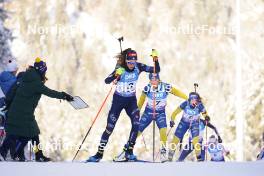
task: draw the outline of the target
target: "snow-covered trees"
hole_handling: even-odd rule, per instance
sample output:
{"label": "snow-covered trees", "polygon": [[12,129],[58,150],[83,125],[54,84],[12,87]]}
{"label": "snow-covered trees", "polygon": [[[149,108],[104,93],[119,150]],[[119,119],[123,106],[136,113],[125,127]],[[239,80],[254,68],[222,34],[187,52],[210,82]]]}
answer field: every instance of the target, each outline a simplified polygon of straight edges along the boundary
{"label": "snow-covered trees", "polygon": [[3,8],[4,6],[5,0],[0,0],[0,64],[1,68],[3,66],[5,61],[8,59],[12,58],[12,54],[10,49],[10,45],[12,38],[12,33],[9,29],[4,26],[4,22],[8,17],[8,12]]}

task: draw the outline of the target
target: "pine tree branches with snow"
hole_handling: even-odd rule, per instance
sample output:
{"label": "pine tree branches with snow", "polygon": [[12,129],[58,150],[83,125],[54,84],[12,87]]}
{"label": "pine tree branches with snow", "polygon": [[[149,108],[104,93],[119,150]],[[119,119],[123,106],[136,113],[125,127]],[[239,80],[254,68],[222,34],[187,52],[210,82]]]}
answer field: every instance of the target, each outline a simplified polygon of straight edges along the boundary
{"label": "pine tree branches with snow", "polygon": [[5,20],[8,18],[8,13],[4,8],[4,3],[8,2],[4,0],[0,0],[0,64],[1,62],[0,66],[2,67],[6,60],[12,58],[12,54],[10,49],[10,45],[12,38],[12,32],[7,28],[4,25]]}

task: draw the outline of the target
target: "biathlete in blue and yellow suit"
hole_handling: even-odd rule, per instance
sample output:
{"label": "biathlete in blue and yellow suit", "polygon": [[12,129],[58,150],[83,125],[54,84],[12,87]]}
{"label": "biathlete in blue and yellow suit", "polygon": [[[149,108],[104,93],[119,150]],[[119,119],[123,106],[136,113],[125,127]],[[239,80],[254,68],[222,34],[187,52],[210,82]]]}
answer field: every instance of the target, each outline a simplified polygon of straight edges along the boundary
{"label": "biathlete in blue and yellow suit", "polygon": [[[116,69],[105,79],[105,83],[109,84],[114,81],[117,86],[115,92],[113,96],[112,105],[108,115],[106,128],[102,135],[99,147],[97,153],[89,158],[86,162],[98,162],[102,159],[105,147],[107,143],[109,138],[113,131],[122,110],[125,109],[125,110],[131,121],[132,127],[127,145],[126,155],[125,156],[127,160],[136,160],[133,150],[136,140],[138,132],[139,122],[140,116],[137,104],[136,91],[136,84],[138,80],[139,76],[141,72],[147,72],[151,73],[154,72],[154,67],[148,66],[144,64],[137,62],[137,52],[129,48],[123,51],[119,57],[120,61],[120,67]],[[155,68],[156,72],[160,72],[160,68],[158,60],[157,52],[153,51],[152,53],[155,64]]]}
{"label": "biathlete in blue and yellow suit", "polygon": [[174,154],[178,144],[183,138],[186,133],[189,129],[192,136],[192,143],[194,147],[196,155],[198,161],[202,161],[201,152],[201,146],[199,142],[199,127],[200,115],[201,113],[204,117],[206,122],[208,123],[210,119],[210,117],[208,116],[205,108],[198,93],[194,92],[191,92],[187,101],[184,101],[173,113],[171,117],[170,125],[172,128],[175,124],[174,120],[175,120],[176,116],[183,110],[183,114],[179,124],[176,129],[173,139],[170,145],[170,149],[168,159],[170,161],[172,161],[173,157]]}
{"label": "biathlete in blue and yellow suit", "polygon": [[[205,147],[203,144],[204,133],[206,126],[212,129],[218,137],[218,142],[221,143],[222,143],[222,138],[221,138],[219,133],[216,127],[209,122],[206,125],[206,121],[202,119],[200,119],[199,128],[199,142],[202,147],[201,152],[201,161],[204,161],[205,159]],[[190,134],[188,144],[187,143],[181,152],[178,161],[180,162],[184,161],[187,156],[194,150],[194,148],[192,144],[192,135],[190,130]]]}
{"label": "biathlete in blue and yellow suit", "polygon": [[170,84],[162,82],[160,80],[159,74],[151,73],[149,74],[150,84],[146,85],[142,93],[138,103],[139,110],[142,110],[141,109],[147,97],[147,102],[144,113],[143,114],[140,120],[139,131],[138,136],[149,126],[153,119],[154,108],[153,103],[154,95],[155,93],[155,103],[156,101],[155,110],[155,121],[159,129],[161,146],[161,150],[160,152],[161,156],[161,160],[162,162],[166,160],[167,160],[166,148],[167,138],[167,127],[166,114],[165,110],[167,103],[167,98],[169,94],[169,93],[174,95],[185,100],[188,99],[187,95],[185,94],[181,91],[177,89]]}

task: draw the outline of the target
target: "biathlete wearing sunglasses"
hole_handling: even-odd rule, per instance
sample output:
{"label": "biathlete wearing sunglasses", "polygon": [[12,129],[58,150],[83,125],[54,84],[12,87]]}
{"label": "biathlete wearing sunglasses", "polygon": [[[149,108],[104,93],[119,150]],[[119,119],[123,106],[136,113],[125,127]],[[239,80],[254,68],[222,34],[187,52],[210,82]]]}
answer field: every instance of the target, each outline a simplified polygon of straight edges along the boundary
{"label": "biathlete wearing sunglasses", "polygon": [[[153,73],[154,71],[154,67],[150,66],[137,62],[137,54],[135,50],[127,49],[121,54],[125,56],[125,62],[123,67],[119,67],[114,71],[105,79],[105,83],[109,84],[113,82],[113,80],[116,85],[116,89],[113,98],[111,108],[108,115],[106,128],[102,135],[99,147],[97,153],[93,156],[88,159],[87,162],[98,162],[103,156],[104,149],[108,141],[108,140],[114,129],[117,121],[119,117],[122,110],[125,109],[125,110],[131,121],[132,127],[128,141],[124,148],[125,152],[125,158],[128,160],[137,160],[133,153],[133,149],[136,141],[139,125],[139,121],[140,117],[139,110],[137,105],[136,90],[136,86],[140,73],[144,72]],[[160,73],[160,67],[157,55],[154,60],[155,64],[155,71]]]}

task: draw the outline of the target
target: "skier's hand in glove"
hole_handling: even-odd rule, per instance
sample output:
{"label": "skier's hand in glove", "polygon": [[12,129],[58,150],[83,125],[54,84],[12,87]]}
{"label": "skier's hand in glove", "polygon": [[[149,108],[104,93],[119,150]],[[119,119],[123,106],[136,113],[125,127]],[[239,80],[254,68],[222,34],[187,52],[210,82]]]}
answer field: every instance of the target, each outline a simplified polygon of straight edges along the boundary
{"label": "skier's hand in glove", "polygon": [[117,69],[116,70],[115,75],[117,76],[121,76],[125,71],[125,69],[121,67]]}
{"label": "skier's hand in glove", "polygon": [[175,123],[172,119],[170,122],[170,127],[173,128],[175,124]]}
{"label": "skier's hand in glove", "polygon": [[69,101],[73,101],[74,98],[70,95],[64,92],[62,92],[63,96],[63,99]]}
{"label": "skier's hand in glove", "polygon": [[220,136],[218,136],[218,142],[221,143],[222,143],[222,140]]}
{"label": "skier's hand in glove", "polygon": [[156,49],[152,49],[151,55],[150,55],[153,59],[154,63],[156,61],[158,61],[158,53]]}
{"label": "skier's hand in glove", "polygon": [[210,117],[209,116],[205,116],[205,122],[208,124],[210,121]]}

